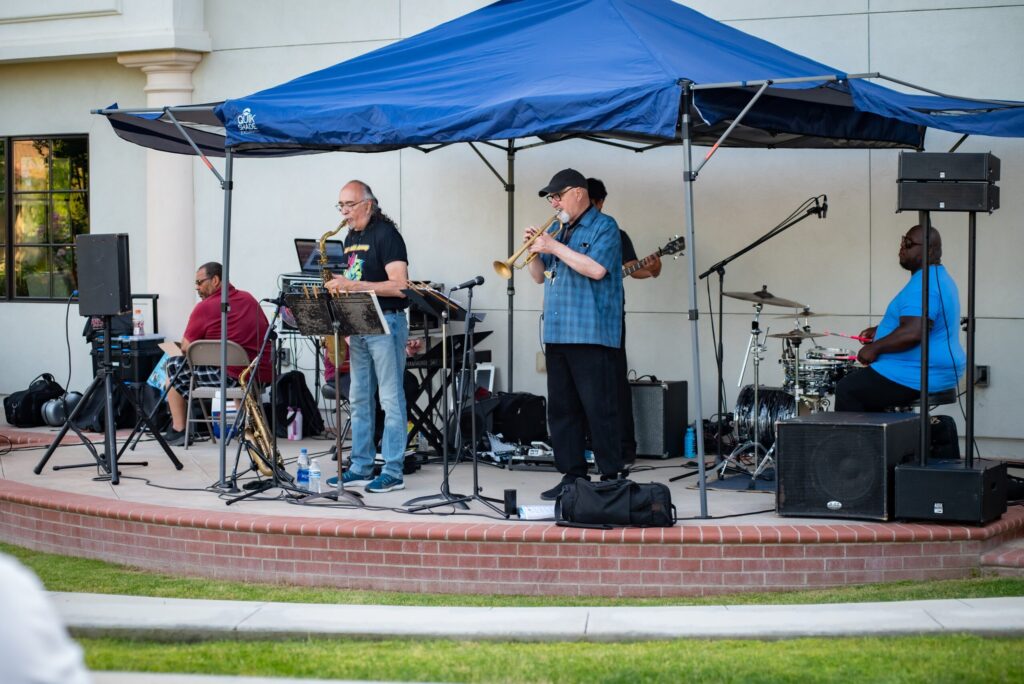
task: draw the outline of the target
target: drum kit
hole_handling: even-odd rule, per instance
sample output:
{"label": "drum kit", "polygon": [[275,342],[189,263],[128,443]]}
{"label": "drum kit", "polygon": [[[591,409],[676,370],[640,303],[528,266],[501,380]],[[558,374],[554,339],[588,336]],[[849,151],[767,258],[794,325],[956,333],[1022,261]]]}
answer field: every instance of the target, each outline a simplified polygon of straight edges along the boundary
{"label": "drum kit", "polygon": [[[817,339],[834,333],[812,331],[810,318],[830,315],[811,311],[805,304],[772,295],[764,285],[759,292],[724,292],[724,296],[753,303],[754,311],[750,335],[738,383],[741,387],[735,410],[736,426],[740,444],[719,465],[721,477],[729,467],[751,474],[751,485],[774,462],[777,421],[808,413],[826,410],[830,405],[829,396],[834,394],[837,383],[855,367],[856,355],[852,350],[817,346]],[[782,387],[769,387],[760,385],[760,367],[768,350],[768,338],[782,340],[782,351],[779,363],[783,365],[784,379]],[[776,316],[776,318],[794,318],[794,328],[786,332],[770,334],[760,328],[761,311],[766,306],[795,309],[795,313]],[[742,385],[748,361],[753,361],[753,384]],[[801,357],[801,345],[808,340],[813,346]]]}

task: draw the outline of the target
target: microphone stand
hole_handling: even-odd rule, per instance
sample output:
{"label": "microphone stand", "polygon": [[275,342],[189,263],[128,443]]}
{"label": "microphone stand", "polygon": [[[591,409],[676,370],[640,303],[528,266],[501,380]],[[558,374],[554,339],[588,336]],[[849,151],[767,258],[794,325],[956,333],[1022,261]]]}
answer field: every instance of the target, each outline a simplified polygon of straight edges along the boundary
{"label": "microphone stand", "polygon": [[[697,277],[703,280],[713,273],[718,274],[719,290],[718,336],[717,357],[716,361],[718,389],[717,443],[716,466],[722,462],[722,425],[725,407],[723,372],[724,340],[723,318],[724,302],[724,286],[725,268],[728,264],[812,215],[824,218],[825,212],[817,196],[806,201],[789,217],[756,240],[740,250],[716,263]],[[794,217],[804,206],[809,204],[813,200],[814,206],[806,206],[803,213]],[[756,405],[753,410],[758,411]],[[698,421],[703,419],[699,416]]]}

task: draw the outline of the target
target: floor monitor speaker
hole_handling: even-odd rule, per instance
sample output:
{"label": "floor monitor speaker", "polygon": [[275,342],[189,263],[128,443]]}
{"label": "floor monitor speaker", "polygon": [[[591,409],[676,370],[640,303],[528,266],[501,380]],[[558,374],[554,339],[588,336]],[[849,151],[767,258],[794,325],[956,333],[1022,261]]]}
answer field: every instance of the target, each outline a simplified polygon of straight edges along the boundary
{"label": "floor monitor speaker", "polygon": [[1005,463],[977,462],[969,469],[960,461],[932,462],[925,466],[914,464],[899,465],[895,472],[895,513],[897,518],[909,520],[927,520],[985,524],[1001,517],[1007,508],[1007,469]]}
{"label": "floor monitor speaker", "polygon": [[688,413],[687,381],[669,381],[647,382],[639,381],[630,383],[631,387],[637,456],[652,458],[666,458],[682,456]]}
{"label": "floor monitor speaker", "polygon": [[84,316],[115,316],[132,311],[131,286],[128,241],[128,234],[93,234],[77,236],[75,243],[80,314]]}
{"label": "floor monitor speaker", "polygon": [[777,473],[776,506],[778,515],[789,516],[888,520],[893,512],[893,475],[896,465],[917,460],[920,417],[915,414],[881,413],[823,413],[779,421],[777,428]]}

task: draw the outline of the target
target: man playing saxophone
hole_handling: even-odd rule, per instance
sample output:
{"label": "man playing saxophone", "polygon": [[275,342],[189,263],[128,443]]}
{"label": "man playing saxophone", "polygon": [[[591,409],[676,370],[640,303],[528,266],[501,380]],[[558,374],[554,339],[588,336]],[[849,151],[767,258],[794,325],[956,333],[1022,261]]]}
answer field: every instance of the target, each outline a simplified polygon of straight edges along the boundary
{"label": "man playing saxophone", "polygon": [[[390,329],[389,335],[351,335],[348,340],[351,372],[350,400],[352,424],[352,449],[350,466],[343,475],[344,485],[366,484],[366,492],[380,493],[404,489],[403,472],[405,446],[407,441],[406,403],[403,391],[406,343],[408,338],[407,302],[402,291],[408,283],[408,257],[405,243],[394,222],[382,212],[370,187],[362,181],[352,180],[341,188],[337,207],[346,221],[349,230],[344,241],[344,252],[347,258],[346,268],[324,285],[334,293],[375,292]],[[380,403],[384,411],[384,431],[381,450],[385,463],[380,476],[373,478],[375,452],[373,388],[378,388]]]}
{"label": "man playing saxophone", "polygon": [[585,176],[572,168],[556,173],[549,184],[538,192],[549,201],[553,209],[569,216],[563,229],[555,238],[548,234],[535,235],[537,228],[526,228],[526,241],[535,238],[528,251],[541,256],[529,262],[529,272],[536,284],[544,283],[544,309],[543,340],[545,344],[548,394],[548,421],[556,466],[563,478],[555,487],[540,494],[543,499],[555,499],[563,486],[581,478],[588,479],[588,466],[585,459],[585,418],[590,427],[595,460],[603,479],[615,479],[623,470],[616,396],[615,353],[620,344],[623,303],[621,241],[616,221],[591,205]]}

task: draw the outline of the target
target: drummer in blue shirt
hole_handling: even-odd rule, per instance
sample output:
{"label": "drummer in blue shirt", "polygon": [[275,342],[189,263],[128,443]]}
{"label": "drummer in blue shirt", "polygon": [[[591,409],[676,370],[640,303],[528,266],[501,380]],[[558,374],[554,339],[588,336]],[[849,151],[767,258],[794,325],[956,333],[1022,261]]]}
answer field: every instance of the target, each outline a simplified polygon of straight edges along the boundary
{"label": "drummer in blue shirt", "polygon": [[[621,239],[616,221],[591,205],[586,177],[575,169],[565,169],[554,175],[549,184],[538,192],[562,215],[565,226],[557,236],[541,235],[530,245],[530,252],[541,255],[529,264],[529,273],[535,282],[544,284],[544,306],[543,341],[545,345],[548,395],[548,419],[555,464],[563,478],[556,486],[542,493],[541,498],[553,501],[564,486],[578,479],[589,479],[585,451],[585,425],[589,423],[595,462],[604,479],[616,479],[624,471],[616,392],[615,354],[621,343],[623,300]],[[539,230],[531,225],[524,233],[527,241]]]}
{"label": "drummer in blue shirt", "polygon": [[[900,240],[899,265],[912,273],[910,280],[889,304],[879,326],[862,331],[861,336],[870,339],[858,352],[858,360],[867,367],[853,372],[838,383],[836,393],[836,411],[873,412],[906,405],[919,397],[921,386],[921,315],[923,251],[923,228],[919,225],[912,227]],[[959,340],[960,303],[957,286],[941,262],[942,251],[941,236],[933,225],[929,234],[929,357],[928,384],[930,393],[955,388],[966,367],[965,354]]]}

